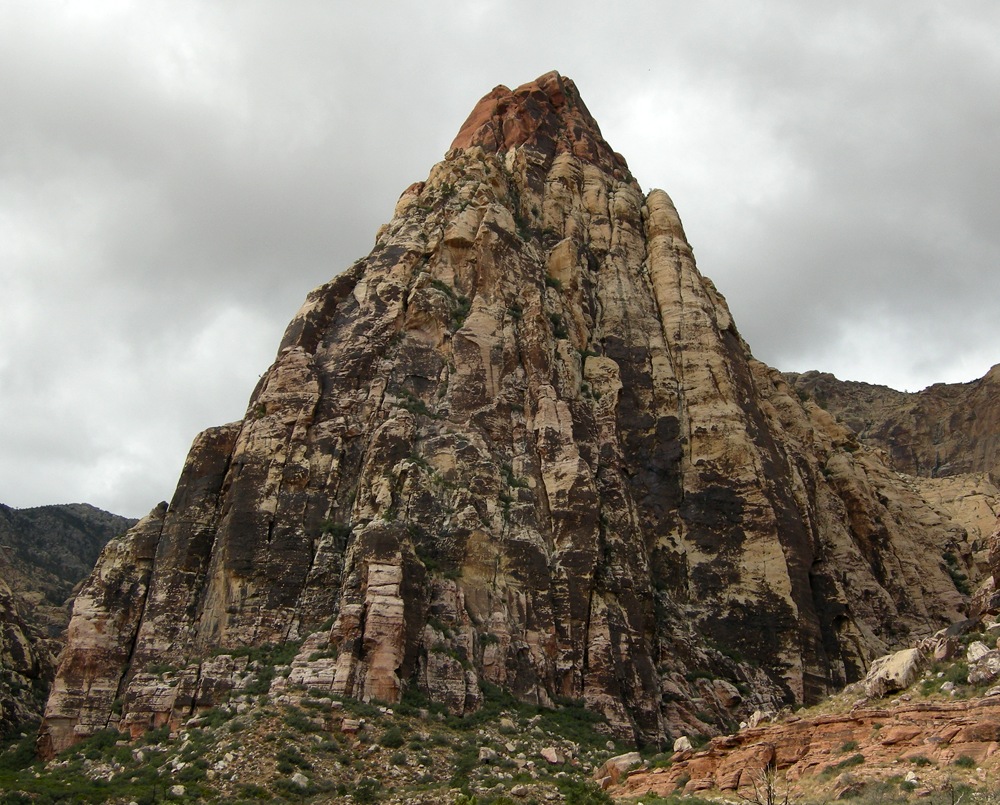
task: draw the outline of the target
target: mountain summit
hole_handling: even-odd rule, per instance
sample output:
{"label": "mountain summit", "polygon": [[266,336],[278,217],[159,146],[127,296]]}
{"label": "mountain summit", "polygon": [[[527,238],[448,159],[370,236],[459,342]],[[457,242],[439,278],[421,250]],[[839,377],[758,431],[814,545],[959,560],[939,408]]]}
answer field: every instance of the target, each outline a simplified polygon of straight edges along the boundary
{"label": "mountain summit", "polygon": [[620,179],[627,175],[625,160],[611,149],[602,136],[597,122],[586,107],[574,83],[555,72],[551,72],[512,91],[504,86],[497,87],[477,104],[452,144],[451,149],[482,148],[487,154],[506,153],[515,148],[526,147],[551,159],[558,154],[568,154],[600,167],[606,172]]}
{"label": "mountain summit", "polygon": [[442,162],[404,192],[370,254],[311,293],[285,332],[275,361],[253,391],[244,420],[199,434],[185,463],[175,495],[108,548],[79,596],[41,735],[50,753],[111,725],[132,733],[183,720],[256,683],[252,649],[280,643],[299,652],[281,685],[300,684],[345,696],[391,703],[416,693],[460,715],[477,709],[492,685],[544,706],[574,698],[600,714],[617,736],[642,742],[723,729],[754,709],[815,698],[864,674],[873,657],[961,616],[964,603],[941,556],[955,529],[825,411],[799,398],[780,374],[752,358],[720,293],[698,271],[674,204],[660,189],[644,195],[566,78],[553,72],[512,91],[500,86],[478,103]]}

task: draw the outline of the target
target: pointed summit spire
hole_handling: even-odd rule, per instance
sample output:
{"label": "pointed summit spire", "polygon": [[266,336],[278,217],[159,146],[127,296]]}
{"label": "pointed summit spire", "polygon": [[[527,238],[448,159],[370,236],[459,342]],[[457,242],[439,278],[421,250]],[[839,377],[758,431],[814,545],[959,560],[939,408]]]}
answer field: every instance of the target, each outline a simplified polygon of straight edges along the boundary
{"label": "pointed summit spire", "polygon": [[615,152],[603,138],[599,126],[585,105],[574,82],[554,70],[512,90],[501,84],[480,100],[462,127],[452,144],[452,149],[479,146],[488,152],[505,152],[516,147],[527,146],[539,151],[550,159],[560,153],[569,153],[584,161],[595,164],[620,179],[629,173],[624,157]]}

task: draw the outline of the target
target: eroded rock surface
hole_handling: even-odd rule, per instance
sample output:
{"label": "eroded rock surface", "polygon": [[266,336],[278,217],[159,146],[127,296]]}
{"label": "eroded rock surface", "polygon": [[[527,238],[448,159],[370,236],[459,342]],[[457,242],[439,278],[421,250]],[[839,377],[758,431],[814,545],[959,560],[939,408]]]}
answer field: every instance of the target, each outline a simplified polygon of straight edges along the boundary
{"label": "eroded rock surface", "polygon": [[[403,194],[370,255],[313,292],[287,328],[275,362],[262,378],[241,422],[208,431],[194,443],[172,502],[107,549],[77,606],[42,736],[53,751],[109,723],[142,728],[187,717],[237,685],[241,669],[206,668],[210,654],[308,638],[291,672],[342,695],[395,701],[412,685],[458,714],[478,707],[484,682],[544,705],[569,696],[604,714],[619,736],[644,740],[707,732],[783,701],[809,701],[864,674],[871,659],[960,617],[964,603],[940,555],[953,525],[821,407],[801,400],[780,374],[753,359],[716,287],[699,273],[674,205],[662,190],[645,194],[604,139],[571,81],[552,72],[514,91],[500,86],[479,103],[442,163]],[[192,677],[183,696],[157,689],[156,663]]]}
{"label": "eroded rock surface", "polygon": [[[899,773],[899,764],[911,761],[947,768],[961,757],[976,765],[996,766],[995,752],[1000,736],[1000,697],[964,701],[909,703],[883,708],[860,708],[847,713],[805,718],[792,717],[782,723],[770,724],[714,739],[700,751],[680,753],[670,767],[633,773],[616,785],[611,792],[616,798],[654,794],[664,796],[680,791],[688,794],[715,789],[725,791],[752,788],[753,781],[769,766],[775,767],[788,788],[805,776],[848,768],[871,780],[887,775],[889,769]],[[852,765],[852,757],[861,761]]]}
{"label": "eroded rock surface", "polygon": [[813,372],[786,375],[796,388],[839,417],[865,440],[887,450],[896,469],[914,475],[936,477],[973,473],[987,473],[995,483],[1000,479],[1000,365],[996,365],[982,378],[962,384],[935,384],[919,392],[901,392],[887,387],[853,381],[841,381],[829,373]]}

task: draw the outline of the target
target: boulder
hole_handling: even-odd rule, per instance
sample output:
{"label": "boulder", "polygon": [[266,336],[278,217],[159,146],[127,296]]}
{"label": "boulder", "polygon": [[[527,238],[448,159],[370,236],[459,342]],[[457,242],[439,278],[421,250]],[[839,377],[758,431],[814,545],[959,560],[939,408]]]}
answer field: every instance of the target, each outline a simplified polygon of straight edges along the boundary
{"label": "boulder", "polygon": [[966,651],[966,660],[970,663],[974,663],[989,653],[991,648],[981,641],[973,641],[968,647]]}
{"label": "boulder", "polygon": [[865,679],[865,693],[871,698],[883,698],[887,693],[905,689],[916,680],[920,670],[922,660],[922,656],[917,649],[911,648],[878,658],[873,662]]}
{"label": "boulder", "polygon": [[559,749],[555,747],[550,746],[542,748],[539,752],[539,755],[550,764],[557,765],[565,762],[565,757]]}
{"label": "boulder", "polygon": [[[594,776],[604,788],[617,784],[624,776],[629,769],[641,763],[641,755],[634,751],[609,758],[598,770]],[[602,782],[607,780],[607,786]]]}
{"label": "boulder", "polygon": [[969,684],[976,685],[990,684],[1000,678],[1000,650],[989,650],[984,654],[978,656],[976,660],[970,663],[968,675]]}

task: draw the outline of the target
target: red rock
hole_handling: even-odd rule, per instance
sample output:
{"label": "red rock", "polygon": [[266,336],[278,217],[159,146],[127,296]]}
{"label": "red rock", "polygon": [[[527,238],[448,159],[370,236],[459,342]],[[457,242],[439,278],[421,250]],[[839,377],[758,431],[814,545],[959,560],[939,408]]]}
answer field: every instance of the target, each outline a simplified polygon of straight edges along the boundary
{"label": "red rock", "polygon": [[672,792],[684,776],[697,783],[697,790],[713,789],[730,790],[750,783],[748,772],[762,769],[772,762],[789,783],[832,767],[848,757],[842,749],[846,743],[856,744],[855,752],[863,755],[866,774],[877,774],[880,767],[887,777],[896,771],[900,758],[922,756],[941,766],[948,766],[957,756],[968,755],[979,763],[990,762],[1000,744],[1000,703],[992,699],[974,699],[969,701],[925,702],[847,714],[805,718],[792,723],[778,723],[713,740],[707,749],[688,759],[674,762],[664,775],[653,776],[643,771],[634,772],[610,790],[615,797],[638,796],[650,790],[664,796]]}

